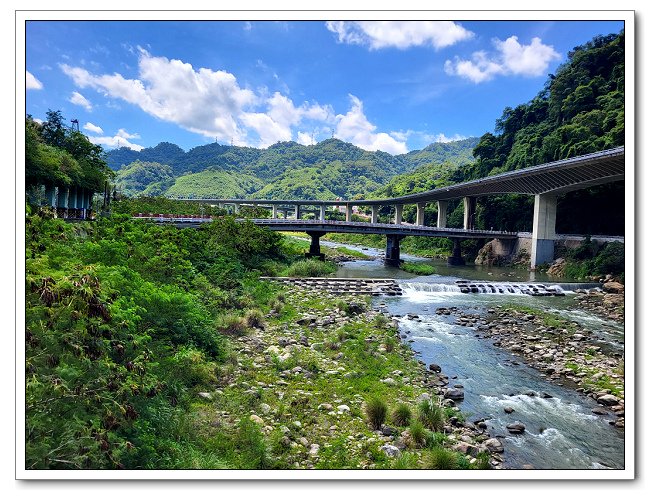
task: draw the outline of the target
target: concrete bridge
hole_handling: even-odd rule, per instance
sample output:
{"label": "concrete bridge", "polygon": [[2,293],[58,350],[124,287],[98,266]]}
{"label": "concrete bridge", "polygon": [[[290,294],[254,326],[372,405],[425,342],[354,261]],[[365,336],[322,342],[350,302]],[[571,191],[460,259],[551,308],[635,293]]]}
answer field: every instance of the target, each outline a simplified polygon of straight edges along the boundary
{"label": "concrete bridge", "polygon": [[[305,209],[316,210],[319,220],[310,230],[313,234],[332,232],[351,232],[387,235],[386,261],[392,263],[399,258],[399,239],[418,232],[423,236],[451,237],[460,252],[459,239],[470,238],[513,238],[512,233],[488,231],[475,231],[476,197],[503,194],[527,194],[535,197],[534,205],[531,253],[531,270],[538,265],[552,260],[554,251],[557,199],[560,194],[604,184],[624,180],[625,168],[625,157],[624,146],[608,150],[544,164],[428,191],[389,199],[365,200],[283,200],[197,199],[187,200],[212,204],[231,209],[233,213],[238,213],[242,206],[269,208],[272,212],[272,219],[259,219],[254,222],[277,230],[298,231],[307,231],[306,221],[299,220]],[[462,231],[446,227],[448,201],[463,198],[464,222]],[[327,207],[344,207],[347,225],[337,225],[326,220]],[[430,203],[437,203],[438,215],[436,228],[424,226],[425,206]],[[381,205],[394,207],[394,225],[378,224],[378,212]],[[371,207],[370,223],[352,223],[353,207]],[[416,226],[405,225],[402,219],[403,207],[408,204],[416,204]],[[282,224],[278,222],[278,214],[283,213],[286,219],[289,211],[293,211],[294,221],[290,226],[288,219]]]}

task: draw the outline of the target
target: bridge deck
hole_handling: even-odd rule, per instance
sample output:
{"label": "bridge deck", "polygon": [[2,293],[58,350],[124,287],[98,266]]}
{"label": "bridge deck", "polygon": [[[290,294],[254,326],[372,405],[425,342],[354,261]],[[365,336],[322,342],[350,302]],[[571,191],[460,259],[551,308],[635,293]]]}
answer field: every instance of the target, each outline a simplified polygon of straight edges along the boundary
{"label": "bridge deck", "polygon": [[[457,228],[442,228],[404,224],[392,224],[338,221],[268,219],[236,219],[240,221],[249,220],[259,226],[266,227],[271,230],[280,231],[339,233],[377,234],[396,236],[415,236],[465,238],[484,238],[513,239],[517,238],[517,232],[511,232],[484,230],[469,230]],[[173,217],[134,217],[134,219],[160,223],[173,224],[179,227],[197,227],[204,223],[211,222],[211,218]]]}

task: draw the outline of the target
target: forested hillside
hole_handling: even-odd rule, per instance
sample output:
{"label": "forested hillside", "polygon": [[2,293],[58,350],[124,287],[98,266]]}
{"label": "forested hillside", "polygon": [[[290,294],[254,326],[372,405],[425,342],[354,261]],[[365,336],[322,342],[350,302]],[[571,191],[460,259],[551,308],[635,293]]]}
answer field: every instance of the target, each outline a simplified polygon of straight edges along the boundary
{"label": "forested hillside", "polygon": [[[388,197],[423,191],[487,176],[624,145],[624,33],[597,37],[569,53],[567,62],[558,69],[555,75],[550,75],[543,89],[530,102],[506,109],[495,125],[495,133],[485,133],[472,152],[477,161],[458,166],[448,164],[426,164],[412,172],[394,177],[387,185],[373,193],[372,197]],[[624,187],[622,182],[567,194],[559,198],[557,228],[559,233],[604,234],[624,234],[624,210],[611,210],[612,206],[624,207]],[[502,195],[478,200],[478,228],[496,227],[513,230],[531,230],[533,198],[529,196]],[[462,207],[456,206],[456,212],[450,217],[450,221],[460,221],[459,213]],[[435,209],[431,206],[431,217],[435,216]],[[406,216],[415,217],[411,210]]]}
{"label": "forested hillside", "polygon": [[[432,144],[421,150],[395,156],[380,151],[370,152],[336,139],[329,139],[309,147],[292,142],[281,142],[264,149],[212,144],[196,147],[185,153],[175,145],[163,142],[154,148],[145,148],[139,153],[123,148],[109,152],[109,165],[118,171],[122,193],[131,196],[139,194],[165,194],[176,197],[193,197],[202,196],[229,197],[252,196],[270,198],[322,198],[327,199],[361,197],[378,189],[396,174],[411,171],[423,165],[433,165],[446,161],[457,166],[471,159],[472,149],[478,141],[477,137],[460,141]],[[168,166],[176,181],[161,191],[160,180],[150,180],[139,165],[157,163]],[[140,162],[134,170],[132,162]]]}

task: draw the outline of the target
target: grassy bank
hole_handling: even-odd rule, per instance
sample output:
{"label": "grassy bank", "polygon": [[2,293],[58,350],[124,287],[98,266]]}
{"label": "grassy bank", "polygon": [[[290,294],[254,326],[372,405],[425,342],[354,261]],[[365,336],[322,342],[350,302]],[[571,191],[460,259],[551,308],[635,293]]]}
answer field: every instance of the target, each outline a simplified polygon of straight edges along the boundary
{"label": "grassy bank", "polygon": [[[71,225],[44,211],[28,211],[26,222],[26,469],[256,469],[448,467],[471,468],[487,467],[486,454],[451,452],[465,428],[443,422],[444,435],[418,407],[423,394],[431,395],[429,375],[400,341],[386,318],[368,309],[364,301],[285,289],[258,278],[292,266],[301,252],[277,234],[227,217],[193,230],[131,221],[127,214]],[[386,408],[382,420],[393,429],[382,433],[377,408]],[[452,409],[438,409],[438,413],[462,422]],[[400,443],[401,450],[385,447]],[[400,417],[393,417],[401,403]]]}

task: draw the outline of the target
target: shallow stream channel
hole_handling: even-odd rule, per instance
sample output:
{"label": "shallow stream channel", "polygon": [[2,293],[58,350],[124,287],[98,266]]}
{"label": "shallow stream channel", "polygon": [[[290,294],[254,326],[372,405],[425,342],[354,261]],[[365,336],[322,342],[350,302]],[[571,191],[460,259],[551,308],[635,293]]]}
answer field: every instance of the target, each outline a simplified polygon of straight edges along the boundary
{"label": "shallow stream channel", "polygon": [[[464,391],[464,399],[457,404],[469,422],[485,419],[490,436],[499,437],[504,446],[504,469],[565,469],[624,468],[624,431],[612,425],[612,419],[592,412],[598,405],[596,401],[560,382],[547,379],[544,374],[528,366],[522,358],[497,346],[488,338],[483,338],[475,328],[458,324],[454,315],[436,314],[438,308],[456,308],[463,313],[484,315],[500,306],[523,305],[555,313],[580,324],[581,328],[591,330],[602,348],[623,353],[624,326],[575,308],[575,289],[594,287],[591,283],[553,283],[564,291],[565,296],[533,296],[521,293],[462,293],[455,281],[462,279],[490,283],[504,290],[504,284],[549,282],[549,276],[508,268],[450,267],[443,261],[401,256],[406,260],[417,260],[433,265],[438,274],[418,278],[399,269],[384,267],[379,250],[344,245],[378,258],[371,260],[345,262],[340,267],[336,277],[357,278],[395,278],[404,292],[401,296],[373,298],[373,306],[398,320],[401,339],[410,345],[416,356],[426,364],[436,363],[449,378],[449,386],[460,385]],[[523,423],[526,429],[521,435],[510,434],[505,426],[516,421]]]}

